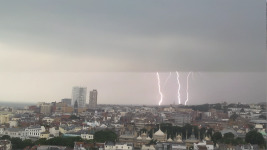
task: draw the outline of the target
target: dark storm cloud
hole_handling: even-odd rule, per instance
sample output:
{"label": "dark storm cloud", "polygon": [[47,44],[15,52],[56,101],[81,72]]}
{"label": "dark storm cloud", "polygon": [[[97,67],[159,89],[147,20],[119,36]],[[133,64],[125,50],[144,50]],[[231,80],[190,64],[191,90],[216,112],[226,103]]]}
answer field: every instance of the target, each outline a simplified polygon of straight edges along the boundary
{"label": "dark storm cloud", "polygon": [[[42,66],[42,71],[171,71],[191,71],[240,71],[245,72],[266,70],[266,49],[265,26],[266,22],[265,9],[265,1],[252,1],[248,0],[232,1],[215,1],[208,0],[204,1],[104,1],[81,1],[77,2],[67,1],[62,2],[56,1],[48,1],[6,2],[0,6],[0,15],[1,19],[0,30],[0,44],[9,45],[17,45],[17,49],[22,49],[30,53],[41,52],[54,57],[49,63],[41,59],[35,60],[36,66],[30,66],[26,63],[20,62],[20,64],[13,62],[11,70],[27,70],[38,71],[38,65]],[[79,68],[71,66],[65,67],[67,63],[74,64],[81,64],[84,66]],[[88,64],[94,64],[94,68],[88,66]],[[4,67],[3,71],[9,70]],[[40,55],[36,53],[36,58]],[[29,60],[26,56],[24,60]],[[83,59],[87,61],[80,61]]]}

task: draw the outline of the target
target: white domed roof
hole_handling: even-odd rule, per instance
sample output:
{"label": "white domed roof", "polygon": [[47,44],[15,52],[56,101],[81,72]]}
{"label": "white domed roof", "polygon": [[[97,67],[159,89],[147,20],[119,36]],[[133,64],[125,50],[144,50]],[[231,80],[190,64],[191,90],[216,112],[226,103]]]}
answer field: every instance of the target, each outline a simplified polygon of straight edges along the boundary
{"label": "white domed roof", "polygon": [[159,129],[154,135],[160,136],[164,136],[164,134],[160,129],[159,127]]}
{"label": "white domed roof", "polygon": [[205,139],[207,141],[209,141],[210,140],[208,136],[206,136]]}
{"label": "white domed roof", "polygon": [[175,142],[179,143],[183,143],[183,142],[180,138]]}
{"label": "white domed roof", "polygon": [[144,132],[143,132],[142,136],[145,135],[146,137],[146,133]]}
{"label": "white domed roof", "polygon": [[171,142],[172,142],[174,141],[170,138],[166,141]]}
{"label": "white domed roof", "polygon": [[141,139],[140,134],[137,138],[137,140],[142,140],[142,137]]}
{"label": "white domed roof", "polygon": [[151,139],[149,136],[145,139],[148,140],[150,141]]}

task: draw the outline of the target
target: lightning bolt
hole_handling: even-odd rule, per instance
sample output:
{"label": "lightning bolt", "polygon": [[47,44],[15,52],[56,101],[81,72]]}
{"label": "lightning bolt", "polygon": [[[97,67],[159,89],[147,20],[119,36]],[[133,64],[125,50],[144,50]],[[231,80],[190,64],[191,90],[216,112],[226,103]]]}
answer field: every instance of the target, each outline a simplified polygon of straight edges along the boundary
{"label": "lightning bolt", "polygon": [[[167,82],[171,75],[171,71],[170,74],[166,80],[163,87],[162,88],[163,90]],[[160,94],[158,94],[157,97],[158,98]]]}
{"label": "lightning bolt", "polygon": [[178,99],[179,105],[181,103],[180,100],[180,87],[181,89],[179,79],[179,74],[176,70],[177,77],[178,89]]}
{"label": "lightning bolt", "polygon": [[185,102],[185,106],[187,102],[188,100],[188,81],[189,75],[192,73],[190,72],[189,71],[187,78],[187,98]]}
{"label": "lightning bolt", "polygon": [[164,88],[168,80],[171,76],[171,71],[170,74],[164,84],[163,87]]}
{"label": "lightning bolt", "polygon": [[158,84],[159,89],[159,93],[161,96],[161,98],[159,104],[160,105],[162,101],[163,97],[163,96],[160,89],[160,78],[158,73],[157,71]]}

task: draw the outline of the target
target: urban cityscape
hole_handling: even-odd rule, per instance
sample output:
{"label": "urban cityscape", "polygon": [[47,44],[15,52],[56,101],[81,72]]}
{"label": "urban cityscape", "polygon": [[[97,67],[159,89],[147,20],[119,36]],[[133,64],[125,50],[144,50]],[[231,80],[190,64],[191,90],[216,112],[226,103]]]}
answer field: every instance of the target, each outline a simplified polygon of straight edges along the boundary
{"label": "urban cityscape", "polygon": [[[174,103],[169,105],[124,105],[98,104],[98,93],[97,89],[87,90],[87,87],[76,86],[72,88],[71,98],[63,98],[61,101],[48,103],[44,102],[39,102],[33,105],[22,108],[15,108],[2,106],[1,109],[0,121],[1,149],[5,150],[18,149],[30,150],[41,149],[72,149],[76,150],[97,149],[123,149],[160,150],[171,149],[184,150],[189,149],[200,150],[205,149],[209,150],[248,149],[265,149],[266,141],[267,137],[266,132],[266,102],[245,104],[247,103],[230,103],[224,102],[211,104],[193,105],[187,105]],[[88,93],[88,99],[86,99]]]}
{"label": "urban cityscape", "polygon": [[194,1],[190,0],[160,1],[156,0],[106,1],[69,0],[59,1],[50,0],[42,1],[28,0],[26,1],[2,1],[0,7],[0,150],[267,150],[267,118],[266,94],[267,90],[266,69],[266,48],[267,0],[208,0]]}

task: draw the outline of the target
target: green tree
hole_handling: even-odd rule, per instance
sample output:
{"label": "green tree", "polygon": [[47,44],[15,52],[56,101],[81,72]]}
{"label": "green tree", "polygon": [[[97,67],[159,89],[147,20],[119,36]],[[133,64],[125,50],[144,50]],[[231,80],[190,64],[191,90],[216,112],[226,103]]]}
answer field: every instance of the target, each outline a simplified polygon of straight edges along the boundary
{"label": "green tree", "polygon": [[203,139],[204,139],[204,137],[206,132],[206,128],[201,128],[200,131],[200,138]]}
{"label": "green tree", "polygon": [[212,135],[213,129],[211,128],[210,127],[207,131],[207,136],[212,137]]}
{"label": "green tree", "polygon": [[38,144],[42,145],[46,145],[47,140],[45,138],[41,138],[34,142],[35,145],[40,145]]}
{"label": "green tree", "polygon": [[235,136],[233,133],[229,132],[227,133],[225,133],[224,136],[225,140],[227,138],[234,138]]}
{"label": "green tree", "polygon": [[47,140],[44,138],[42,138],[34,142],[34,145],[59,145],[63,146],[72,147],[74,146],[74,142],[80,142],[85,141],[79,136],[75,137],[58,137],[52,138],[48,140]]}
{"label": "green tree", "polygon": [[245,144],[245,143],[243,139],[239,137],[238,136],[235,140],[237,141],[237,144]]}
{"label": "green tree", "polygon": [[222,109],[222,105],[219,103],[214,104],[215,106],[211,107],[217,110],[221,110]]}
{"label": "green tree", "polygon": [[95,142],[91,139],[89,140],[85,140],[86,143],[93,143]]}
{"label": "green tree", "polygon": [[150,145],[156,145],[157,144],[157,140],[153,140],[153,139],[147,144]]}
{"label": "green tree", "polygon": [[231,115],[229,119],[230,119],[234,121],[240,116],[235,113]]}
{"label": "green tree", "polygon": [[202,105],[197,105],[189,106],[195,111],[197,110],[207,112],[209,109],[209,104],[204,104]]}
{"label": "green tree", "polygon": [[187,123],[184,127],[183,125],[182,135],[183,133],[183,138],[186,138],[186,130],[187,132],[187,138],[189,138],[191,136],[192,132],[192,125],[188,124]]}
{"label": "green tree", "polygon": [[21,147],[20,148],[22,149],[28,146],[34,146],[33,142],[29,139],[25,139],[27,140],[23,140],[22,143]]}
{"label": "green tree", "polygon": [[233,103],[232,103],[228,105],[229,108],[236,107],[237,107],[237,105]]}
{"label": "green tree", "polygon": [[223,143],[227,144],[231,144],[233,139],[231,138],[223,138]]}
{"label": "green tree", "polygon": [[12,149],[19,149],[23,147],[21,147],[22,143],[22,140],[19,138],[11,138],[11,140],[10,140],[12,144]]}
{"label": "green tree", "polygon": [[97,131],[94,135],[94,141],[99,142],[109,142],[107,141],[115,142],[116,139],[117,141],[117,134],[114,132],[110,130],[100,130],[102,131]]}
{"label": "green tree", "polygon": [[1,140],[6,140],[4,139],[11,140],[11,137],[8,135],[3,135],[1,138]]}
{"label": "green tree", "polygon": [[215,144],[222,139],[222,136],[221,132],[215,132],[211,138],[211,139],[214,143]]}
{"label": "green tree", "polygon": [[255,126],[252,124],[247,124],[247,126],[248,126],[250,130],[254,129]]}
{"label": "green tree", "polygon": [[260,133],[255,130],[251,130],[253,131],[250,131],[246,134],[245,139],[246,142],[252,144],[254,144],[263,145],[265,141],[261,133]]}

